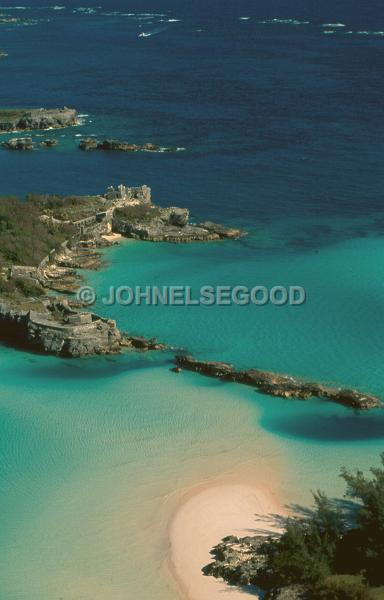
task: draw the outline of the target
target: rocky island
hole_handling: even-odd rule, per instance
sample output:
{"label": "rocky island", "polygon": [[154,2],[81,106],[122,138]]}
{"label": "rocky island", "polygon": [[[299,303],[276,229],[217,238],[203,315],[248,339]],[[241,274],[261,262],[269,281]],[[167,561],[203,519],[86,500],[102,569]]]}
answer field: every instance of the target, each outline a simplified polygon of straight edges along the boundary
{"label": "rocky island", "polygon": [[[19,137],[17,138],[11,138],[7,141],[2,143],[1,146],[9,150],[35,150],[34,140],[30,137]],[[39,142],[39,146],[46,148],[51,148],[58,145],[58,140],[54,139],[47,139]]]}
{"label": "rocky island", "polygon": [[8,132],[30,130],[42,130],[54,128],[63,128],[77,125],[79,121],[76,109],[64,107],[65,108],[48,109],[44,108],[26,109],[0,109],[0,132]]}
{"label": "rocky island", "polygon": [[79,144],[79,148],[84,151],[98,150],[124,152],[176,152],[180,150],[179,148],[172,148],[162,147],[156,144],[148,142],[140,145],[129,142],[117,140],[109,139],[101,141],[91,137],[89,137],[81,140]]}

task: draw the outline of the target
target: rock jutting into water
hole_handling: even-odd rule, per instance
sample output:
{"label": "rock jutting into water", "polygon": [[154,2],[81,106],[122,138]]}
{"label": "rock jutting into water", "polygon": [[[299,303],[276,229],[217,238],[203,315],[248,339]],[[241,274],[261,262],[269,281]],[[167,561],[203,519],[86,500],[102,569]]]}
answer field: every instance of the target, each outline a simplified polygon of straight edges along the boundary
{"label": "rock jutting into water", "polygon": [[234,382],[252,386],[262,393],[273,396],[287,398],[307,400],[313,397],[324,398],[351,408],[365,410],[384,407],[382,402],[378,397],[360,392],[356,390],[327,386],[314,382],[307,382],[294,377],[256,369],[244,370],[236,370],[233,365],[221,362],[197,360],[190,356],[178,355],[175,360],[177,367],[226,381]]}
{"label": "rock jutting into water", "polygon": [[0,319],[1,339],[29,350],[60,356],[64,358],[75,358],[93,355],[121,353],[122,348],[131,348],[142,351],[159,350],[166,350],[167,346],[158,342],[155,338],[147,338],[135,336],[120,332],[114,320],[104,318],[92,312],[83,312],[76,309],[69,300],[61,298],[46,298],[41,300],[29,299],[15,304],[11,302],[0,302]]}
{"label": "rock jutting into water", "polygon": [[29,349],[65,357],[76,357],[99,354],[107,354],[119,352],[122,337],[116,325],[115,321],[103,318],[90,312],[79,312],[70,308],[69,304],[65,300],[57,301],[50,299],[39,302],[27,301],[14,307],[10,304],[0,303],[0,322],[2,339],[9,340]]}
{"label": "rock jutting into water", "polygon": [[243,234],[240,229],[229,228],[215,223],[209,222],[195,225],[189,222],[189,210],[177,207],[162,208],[154,205],[149,205],[143,211],[142,207],[124,207],[115,210],[112,223],[113,230],[125,236],[146,241],[157,242],[164,242],[183,243],[203,241],[215,241],[223,239],[237,239]]}
{"label": "rock jutting into water", "polygon": [[97,150],[128,152],[137,152],[141,151],[148,152],[176,152],[178,148],[165,148],[152,143],[145,143],[141,145],[133,144],[129,142],[117,140],[112,140],[112,139],[100,141],[94,138],[89,137],[81,140],[79,144],[79,148],[84,151]]}
{"label": "rock jutting into water", "polygon": [[[11,138],[7,141],[0,144],[5,148],[11,150],[34,150],[35,146],[33,141],[31,137],[24,137],[20,138]],[[58,145],[58,140],[54,139],[47,139],[39,143],[40,146],[46,148],[50,148]]]}
{"label": "rock jutting into water", "polygon": [[53,128],[63,128],[78,125],[78,115],[75,109],[64,107],[65,108],[49,109],[42,108],[32,109],[0,109],[0,132],[6,132],[30,130],[41,130]]}
{"label": "rock jutting into water", "polygon": [[7,141],[2,143],[2,147],[3,147],[10,150],[33,150],[34,148],[32,138],[28,137],[23,137],[21,138],[12,138]]}
{"label": "rock jutting into water", "polygon": [[59,144],[58,140],[54,139],[47,139],[40,142],[40,146],[48,148],[54,147],[58,145]]}

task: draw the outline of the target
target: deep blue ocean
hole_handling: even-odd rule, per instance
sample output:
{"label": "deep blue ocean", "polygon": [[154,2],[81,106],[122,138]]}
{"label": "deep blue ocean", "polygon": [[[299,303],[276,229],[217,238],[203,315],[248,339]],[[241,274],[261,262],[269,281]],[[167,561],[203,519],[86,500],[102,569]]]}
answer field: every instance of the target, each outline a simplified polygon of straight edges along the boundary
{"label": "deep blue ocean", "polygon": [[[158,202],[173,202],[190,206],[197,215],[255,223],[266,222],[280,223],[291,217],[374,217],[370,228],[382,231],[382,222],[375,219],[381,210],[383,185],[382,152],[384,37],[376,34],[384,31],[384,12],[379,2],[269,2],[193,2],[159,2],[110,2],[92,13],[92,1],[84,7],[70,1],[63,10],[41,9],[38,2],[30,3],[31,10],[2,11],[32,21],[31,25],[0,26],[0,45],[10,55],[1,62],[2,90],[1,101],[4,106],[73,106],[86,116],[80,129],[67,131],[59,149],[24,155],[1,152],[2,193],[24,194],[30,191],[68,193],[96,193],[119,181],[151,184]],[[168,155],[124,155],[86,154],[76,151],[77,134],[126,139],[135,143],[150,141],[165,146],[186,147],[185,152]],[[335,235],[324,225],[289,237],[286,242],[297,245],[314,236],[318,244],[325,243]],[[345,24],[326,36],[327,23]],[[297,20],[302,24],[264,22],[272,19]],[[358,220],[350,226],[352,236],[360,229]],[[153,34],[149,37],[137,37],[141,32]]]}
{"label": "deep blue ocean", "polygon": [[[244,228],[249,234],[237,242],[188,245],[149,244],[129,241],[105,253],[106,269],[84,275],[101,297],[111,285],[249,285],[303,285],[308,299],[302,307],[105,307],[99,300],[95,309],[117,320],[121,329],[158,338],[204,358],[231,361],[242,367],[258,367],[357,388],[384,397],[383,372],[384,248],[384,133],[384,10],[381,2],[249,1],[148,1],[64,2],[54,7],[37,1],[0,7],[0,49],[9,55],[0,59],[0,104],[5,107],[73,106],[81,114],[81,126],[31,134],[37,141],[54,136],[59,146],[22,153],[0,148],[0,195],[24,196],[29,192],[69,194],[102,194],[110,184],[150,185],[156,203],[190,207],[193,219],[210,219]],[[179,494],[197,484],[248,467],[260,481],[278,479],[282,497],[294,502],[310,500],[309,489],[323,488],[333,495],[343,492],[338,474],[342,464],[364,468],[376,463],[384,440],[384,419],[380,410],[362,415],[323,401],[301,402],[272,399],[245,388],[187,374],[170,373],[172,354],[129,355],[70,361],[24,353],[0,345],[0,600],[180,600],[180,594],[163,568],[168,545],[167,524]],[[83,136],[120,139],[139,144],[146,142],[182,149],[174,153],[126,153],[80,152],[78,142]]]}

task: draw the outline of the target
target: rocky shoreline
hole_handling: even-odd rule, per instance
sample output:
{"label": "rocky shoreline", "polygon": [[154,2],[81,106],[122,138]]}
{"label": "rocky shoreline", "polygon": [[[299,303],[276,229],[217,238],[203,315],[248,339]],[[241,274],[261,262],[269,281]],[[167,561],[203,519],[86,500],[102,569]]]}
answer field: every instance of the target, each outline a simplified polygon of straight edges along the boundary
{"label": "rocky shoreline", "polygon": [[144,186],[134,188],[121,185],[116,189],[110,186],[104,195],[92,197],[71,197],[43,196],[35,200],[40,210],[39,221],[48,228],[69,228],[73,233],[71,238],[52,251],[37,266],[11,264],[0,272],[0,282],[9,283],[15,282],[19,287],[34,290],[33,298],[29,292],[27,297],[12,296],[0,297],[0,336],[2,340],[37,351],[64,357],[76,357],[120,352],[124,347],[139,350],[164,350],[168,347],[153,339],[121,333],[113,320],[103,318],[91,312],[83,312],[80,304],[62,297],[47,298],[46,291],[70,294],[76,293],[82,282],[79,270],[100,268],[102,257],[99,249],[116,244],[122,236],[154,241],[206,241],[237,237],[242,232],[211,223],[206,224],[205,228],[189,223],[189,210],[176,207],[161,208],[152,203],[150,187]]}
{"label": "rocky shoreline", "polygon": [[17,131],[34,130],[42,130],[54,128],[63,128],[78,125],[79,122],[77,112],[75,109],[64,107],[65,108],[47,109],[43,108],[31,109],[0,109],[0,132],[4,133]]}
{"label": "rocky shoreline", "polygon": [[104,318],[92,312],[79,311],[69,300],[61,298],[49,298],[39,302],[32,299],[21,304],[14,306],[10,303],[0,302],[0,324],[2,340],[22,348],[46,354],[51,354],[65,358],[72,358],[106,354],[113,354],[120,353],[123,348],[130,348],[144,351],[151,350],[166,350],[167,346],[158,342],[155,338],[149,339],[143,337],[131,336],[120,332],[114,320]]}
{"label": "rocky shoreline", "polygon": [[[116,244],[122,236],[153,242],[189,243],[199,241],[235,240],[243,235],[242,231],[207,221],[199,224],[190,223],[189,209],[172,206],[164,208],[153,204],[148,185],[134,188],[121,185],[116,188],[111,187],[101,196],[77,197],[44,196],[31,199],[38,211],[38,221],[46,228],[63,228],[72,232],[71,238],[52,251],[37,266],[12,264],[0,270],[0,284],[15,283],[14,290],[25,289],[30,290],[26,296],[0,297],[0,336],[2,340],[34,350],[65,357],[76,357],[120,352],[124,347],[142,350],[163,350],[168,348],[156,340],[121,333],[115,322],[90,312],[82,312],[83,305],[61,297],[49,298],[45,295],[48,290],[68,294],[76,293],[82,281],[79,269],[100,269],[101,255],[99,248]],[[238,370],[228,363],[195,360],[192,356],[178,355],[174,371],[188,370],[219,379],[248,385],[267,395],[306,400],[315,397],[324,398],[354,409],[365,410],[384,407],[379,398],[355,390],[332,387],[288,376],[256,369]]]}
{"label": "rocky shoreline", "polygon": [[238,239],[243,233],[238,229],[230,228],[211,222],[194,224],[190,222],[189,210],[176,207],[170,207],[164,208],[152,206],[144,213],[138,213],[134,210],[124,209],[115,211],[113,219],[113,230],[125,236],[145,241],[158,242],[187,243],[198,241],[216,241],[224,239]]}
{"label": "rocky shoreline", "polygon": [[256,369],[244,370],[236,370],[232,364],[220,362],[195,360],[192,356],[178,355],[175,359],[176,364],[175,371],[179,372],[183,369],[219,379],[223,381],[233,382],[247,385],[252,387],[264,394],[289,399],[296,399],[307,400],[313,398],[323,398],[350,408],[361,410],[367,410],[375,408],[384,408],[384,404],[378,397],[355,390],[327,386],[316,382],[309,382],[294,377]]}

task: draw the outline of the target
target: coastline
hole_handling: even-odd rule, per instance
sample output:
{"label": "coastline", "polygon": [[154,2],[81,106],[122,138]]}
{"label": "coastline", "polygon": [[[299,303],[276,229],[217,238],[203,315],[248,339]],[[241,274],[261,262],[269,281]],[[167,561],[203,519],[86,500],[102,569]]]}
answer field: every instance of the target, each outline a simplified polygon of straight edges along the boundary
{"label": "coastline", "polygon": [[273,516],[287,514],[276,491],[276,486],[257,483],[243,477],[229,480],[214,480],[194,487],[184,494],[172,516],[168,529],[169,550],[168,559],[168,566],[170,574],[177,586],[182,600],[219,600],[224,596],[230,600],[239,600],[248,596],[256,597],[254,590],[230,586],[223,581],[210,576],[203,575],[201,569],[213,560],[209,551],[227,535],[235,535],[239,537],[254,535],[257,530],[263,533],[278,531],[278,526]]}

